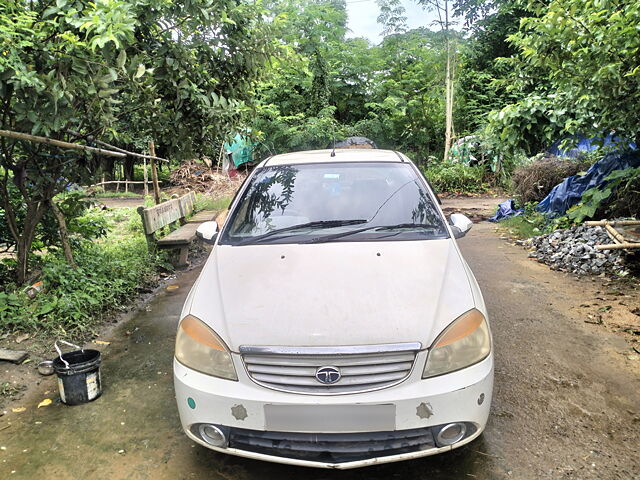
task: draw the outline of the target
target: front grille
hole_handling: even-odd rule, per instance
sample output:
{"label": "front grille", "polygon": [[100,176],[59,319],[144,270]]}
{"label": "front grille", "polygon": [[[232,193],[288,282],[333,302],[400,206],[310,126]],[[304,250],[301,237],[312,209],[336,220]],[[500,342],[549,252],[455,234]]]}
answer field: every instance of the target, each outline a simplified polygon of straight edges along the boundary
{"label": "front grille", "polygon": [[[309,348],[294,349],[282,347],[241,347],[242,358],[249,376],[258,384],[271,388],[291,392],[313,394],[344,394],[375,390],[395,385],[408,377],[412,369],[420,344],[409,344],[381,345],[363,347]],[[340,370],[341,378],[336,383],[329,385],[321,383],[316,377],[317,369],[327,366],[336,367]]]}
{"label": "front grille", "polygon": [[426,450],[436,447],[431,428],[424,428],[387,432],[345,433],[322,434],[269,432],[232,428],[230,432],[229,447],[236,449],[286,458],[331,463],[340,463]]}

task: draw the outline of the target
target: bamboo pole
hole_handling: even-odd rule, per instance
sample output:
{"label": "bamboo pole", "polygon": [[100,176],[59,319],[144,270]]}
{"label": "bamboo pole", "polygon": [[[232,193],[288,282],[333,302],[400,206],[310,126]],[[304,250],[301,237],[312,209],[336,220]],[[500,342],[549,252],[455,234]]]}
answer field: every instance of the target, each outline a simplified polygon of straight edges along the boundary
{"label": "bamboo pole", "polygon": [[629,249],[636,249],[640,248],[640,243],[632,243],[627,242],[623,243],[609,244],[601,245],[597,245],[596,248],[598,250],[606,250]]}
{"label": "bamboo pole", "polygon": [[[110,181],[105,181],[90,185],[87,187],[93,187],[110,184],[128,183],[131,184],[141,184],[145,183],[142,181],[120,180],[114,180]],[[149,180],[147,180],[147,183],[153,183]],[[162,181],[158,181],[158,183],[162,183]]]}
{"label": "bamboo pole", "polygon": [[627,226],[640,225],[640,220],[620,220],[616,221],[604,220],[598,221],[588,221],[584,222],[585,225],[590,226],[604,226],[608,225],[617,226]]}
{"label": "bamboo pole", "polygon": [[155,161],[155,145],[153,139],[149,143],[149,149],[151,156],[150,161],[152,178],[153,184],[154,196],[154,200],[156,205],[160,204],[160,188],[159,188],[157,172]]}
{"label": "bamboo pole", "polygon": [[614,227],[608,224],[604,226],[606,227],[605,228],[610,237],[617,243],[625,243],[626,241],[624,237],[618,232],[616,231]]}
{"label": "bamboo pole", "polygon": [[[146,159],[150,159],[151,155],[142,154],[125,150],[121,148],[115,146],[99,140],[89,134],[86,138],[91,141],[103,146],[109,148],[118,152],[124,153],[128,156],[131,156]],[[80,138],[84,138],[84,137],[81,133],[68,129],[65,131],[72,135]],[[152,157],[156,160],[166,162],[170,160],[159,157]]]}
{"label": "bamboo pole", "polygon": [[106,150],[99,148],[90,147],[86,146],[53,139],[5,130],[0,130],[0,136],[11,138],[56,146],[61,148],[86,151],[102,155],[123,158],[127,156],[125,153]]}

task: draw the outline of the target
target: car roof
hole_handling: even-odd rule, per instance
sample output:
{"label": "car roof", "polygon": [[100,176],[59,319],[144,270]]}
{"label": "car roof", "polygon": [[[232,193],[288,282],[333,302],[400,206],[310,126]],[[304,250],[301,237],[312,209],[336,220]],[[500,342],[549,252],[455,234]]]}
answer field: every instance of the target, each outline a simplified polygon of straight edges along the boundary
{"label": "car roof", "polygon": [[409,162],[408,158],[398,152],[390,150],[374,149],[364,149],[335,149],[335,156],[331,156],[332,149],[304,151],[275,155],[262,162],[259,166],[267,166],[297,164],[320,163],[363,162],[396,162],[394,163]]}

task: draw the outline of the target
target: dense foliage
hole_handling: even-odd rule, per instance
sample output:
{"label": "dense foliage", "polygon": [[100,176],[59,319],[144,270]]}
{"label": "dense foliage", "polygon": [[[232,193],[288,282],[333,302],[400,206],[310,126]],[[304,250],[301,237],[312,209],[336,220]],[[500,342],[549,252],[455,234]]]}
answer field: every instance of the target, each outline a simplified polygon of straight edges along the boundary
{"label": "dense foliage", "polygon": [[513,83],[513,90],[522,95],[521,99],[504,107],[490,116],[492,130],[509,146],[535,153],[559,137],[577,134],[598,135],[614,130],[620,137],[640,141],[640,113],[637,106],[640,101],[640,4],[634,1],[584,0],[553,0],[549,2],[530,1],[526,4],[527,14],[520,22],[520,29],[508,38],[518,53],[507,62],[513,73],[509,77]]}
{"label": "dense foliage", "polygon": [[[151,138],[156,141],[158,153],[175,161],[206,155],[217,159],[222,139],[244,130],[261,142],[258,157],[277,152],[327,147],[346,136],[367,136],[381,147],[407,152],[442,190],[483,190],[487,184],[505,186],[520,161],[546,150],[554,140],[615,133],[628,141],[640,141],[640,34],[640,3],[629,0],[415,0],[426,9],[439,12],[439,24],[408,30],[404,10],[398,0],[376,0],[383,39],[377,46],[362,38],[349,38],[346,0],[268,0],[261,2],[214,0],[10,0],[0,3],[0,129],[46,136],[54,139],[90,144],[96,139],[141,152]],[[59,196],[75,183],[90,182],[123,162],[128,176],[134,173],[133,158],[115,159],[0,137],[0,249],[16,249],[15,280],[20,284],[29,278],[28,263],[34,245],[54,251],[67,228],[73,238],[101,236],[101,224],[78,224],[84,209],[71,195]],[[596,214],[604,200],[624,205],[620,195],[637,190],[638,172],[631,169],[616,173],[609,190],[590,191],[572,217],[577,220]],[[443,160],[449,78],[453,81],[454,156]],[[453,13],[464,30],[448,28]],[[60,220],[57,209],[66,217],[66,227]],[[74,244],[81,258],[82,247]]]}
{"label": "dense foliage", "polygon": [[[411,154],[418,162],[425,162],[430,155],[439,156],[442,152],[445,114],[443,97],[446,55],[444,33],[422,28],[405,32],[398,25],[390,26],[392,22],[399,22],[398,12],[388,11],[383,19],[388,26],[387,35],[380,45],[372,45],[364,38],[346,38],[346,6],[343,1],[283,0],[271,7],[277,12],[275,32],[281,43],[280,55],[273,65],[268,81],[260,86],[255,120],[250,124],[264,143],[264,153],[327,147],[333,140],[355,135],[370,137],[381,147],[399,149]],[[463,44],[462,36],[456,32],[457,45]]]}
{"label": "dense foliage", "polygon": [[[96,0],[76,0],[34,1],[10,0],[0,3],[0,129],[46,136],[58,140],[81,141],[95,137],[124,145],[142,146],[152,138],[158,143],[160,152],[178,158],[216,151],[216,142],[238,125],[271,51],[263,11],[258,5],[224,0]],[[16,280],[21,284],[28,276],[27,262],[38,227],[48,210],[55,212],[54,196],[73,183],[87,182],[99,175],[101,170],[111,170],[114,163],[87,154],[1,137],[0,142],[0,205],[4,212],[4,219],[17,251]]]}

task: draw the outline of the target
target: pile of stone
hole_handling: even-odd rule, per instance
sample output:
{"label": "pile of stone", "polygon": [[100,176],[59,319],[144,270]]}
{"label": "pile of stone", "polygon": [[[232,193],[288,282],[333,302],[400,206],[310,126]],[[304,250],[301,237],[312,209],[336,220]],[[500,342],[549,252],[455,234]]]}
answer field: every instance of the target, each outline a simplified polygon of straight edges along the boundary
{"label": "pile of stone", "polygon": [[531,238],[522,242],[522,244],[533,249],[529,254],[529,258],[536,258],[538,262],[549,265],[552,269],[580,275],[627,274],[624,250],[596,250],[596,245],[613,243],[603,227],[598,226],[592,227],[581,225],[559,230],[552,233]]}

